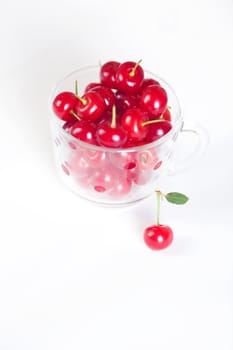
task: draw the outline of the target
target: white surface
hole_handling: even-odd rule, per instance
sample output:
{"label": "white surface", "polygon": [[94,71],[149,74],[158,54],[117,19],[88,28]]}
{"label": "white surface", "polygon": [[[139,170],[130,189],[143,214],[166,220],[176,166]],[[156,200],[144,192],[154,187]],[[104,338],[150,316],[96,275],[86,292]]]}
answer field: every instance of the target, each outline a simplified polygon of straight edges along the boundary
{"label": "white surface", "polygon": [[[161,1],[85,1],[22,0],[2,2],[0,16],[0,40],[1,44],[0,87],[1,104],[0,171],[0,350],[78,350],[106,349],[137,350],[205,349],[218,350],[233,350],[233,277],[232,179],[233,175],[232,156],[232,104],[233,58],[232,40],[233,34],[233,4],[231,0]],[[62,76],[79,67],[110,59],[137,60],[143,58],[143,66],[162,76],[173,85],[180,99],[186,122],[200,122],[207,128],[210,135],[210,143],[204,157],[191,169],[180,175],[164,179],[161,190],[167,192],[171,190],[183,192],[191,197],[187,206],[177,207],[164,203],[162,210],[162,221],[172,227],[175,235],[174,245],[160,253],[149,250],[142,241],[143,229],[154,222],[155,200],[153,196],[136,206],[123,209],[107,209],[94,206],[77,198],[63,187],[56,176],[52,155],[47,104],[51,88]]]}

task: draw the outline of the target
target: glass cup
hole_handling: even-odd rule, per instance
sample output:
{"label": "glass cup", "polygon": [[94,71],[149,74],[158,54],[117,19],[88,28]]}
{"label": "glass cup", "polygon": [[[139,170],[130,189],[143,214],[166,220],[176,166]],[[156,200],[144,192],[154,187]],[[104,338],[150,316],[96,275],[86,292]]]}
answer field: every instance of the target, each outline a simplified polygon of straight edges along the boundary
{"label": "glass cup", "polygon": [[79,196],[100,205],[111,206],[115,207],[133,204],[147,197],[155,191],[158,180],[162,177],[170,173],[174,173],[173,166],[173,158],[175,151],[175,146],[178,136],[183,132],[195,134],[197,137],[196,147],[192,155],[190,155],[177,166],[176,171],[181,170],[195,158],[197,158],[203,151],[206,145],[207,137],[201,128],[184,130],[183,125],[183,120],[180,105],[173,88],[162,78],[148,71],[145,72],[145,77],[150,77],[156,79],[166,90],[168,97],[168,104],[171,108],[172,122],[172,129],[164,136],[158,140],[148,144],[131,148],[108,148],[89,144],[81,141],[75,138],[63,129],[63,121],[56,117],[52,109],[52,101],[58,93],[65,91],[74,91],[75,81],[78,80],[79,94],[81,95],[87,85],[91,82],[99,82],[100,66],[82,68],[68,75],[58,83],[52,93],[50,103],[50,119],[56,166],[59,174],[64,184],[73,192]]}

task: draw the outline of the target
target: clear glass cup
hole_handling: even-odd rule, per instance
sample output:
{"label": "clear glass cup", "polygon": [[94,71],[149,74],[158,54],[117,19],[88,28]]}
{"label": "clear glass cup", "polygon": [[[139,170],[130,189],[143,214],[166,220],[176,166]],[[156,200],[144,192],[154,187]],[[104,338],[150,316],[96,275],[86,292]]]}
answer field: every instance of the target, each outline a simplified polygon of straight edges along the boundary
{"label": "clear glass cup", "polygon": [[[168,95],[168,104],[171,108],[172,120],[172,129],[164,136],[158,140],[146,145],[129,148],[116,149],[97,146],[83,142],[75,138],[62,128],[64,122],[55,116],[52,109],[52,101],[57,94],[63,91],[74,91],[75,81],[78,80],[79,93],[81,96],[87,84],[91,82],[99,82],[99,66],[82,68],[70,74],[61,80],[56,86],[52,93],[49,105],[50,111],[50,119],[54,150],[55,161],[58,172],[64,184],[73,192],[79,196],[100,205],[111,206],[115,207],[133,204],[147,197],[156,189],[156,185],[159,179],[170,171],[177,138],[181,132],[194,132],[198,137],[198,144],[194,156],[199,155],[203,150],[205,142],[205,137],[197,130],[184,130],[180,105],[177,97],[172,87],[162,78],[148,71],[145,72],[145,77],[151,77],[157,80],[165,88]],[[191,157],[188,157],[185,162],[189,162]],[[179,166],[184,168],[184,163]]]}

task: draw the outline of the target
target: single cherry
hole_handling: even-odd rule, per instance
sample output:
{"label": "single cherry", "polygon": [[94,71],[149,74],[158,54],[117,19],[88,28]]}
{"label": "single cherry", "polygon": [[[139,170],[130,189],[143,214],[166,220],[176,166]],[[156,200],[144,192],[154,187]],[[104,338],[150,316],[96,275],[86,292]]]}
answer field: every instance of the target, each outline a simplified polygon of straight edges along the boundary
{"label": "single cherry", "polygon": [[92,174],[91,185],[92,183],[92,188],[97,192],[104,192],[108,191],[112,189],[115,183],[116,179],[116,175],[113,168],[111,167],[108,167],[104,168],[96,169],[96,171]]}
{"label": "single cherry", "polygon": [[144,78],[138,91],[138,94],[141,95],[142,91],[147,87],[153,85],[160,85],[160,83],[156,80],[152,78]]}
{"label": "single cherry", "polygon": [[118,68],[116,72],[116,77],[117,89],[120,91],[127,93],[136,93],[140,87],[141,84],[144,78],[144,72],[141,66],[140,65],[141,60],[137,63],[129,61],[122,63]]}
{"label": "single cherry", "polygon": [[167,121],[171,122],[171,114],[169,108],[167,107],[165,111],[162,115],[162,119]]}
{"label": "single cherry", "polygon": [[113,106],[112,113],[112,118],[111,123],[102,123],[97,127],[96,134],[96,139],[98,144],[102,146],[114,148],[118,148],[124,146],[127,140],[127,134],[126,132],[121,126],[117,125],[116,120],[117,119],[116,112],[116,108],[117,107]]}
{"label": "single cherry", "polygon": [[65,91],[57,95],[53,101],[52,106],[53,110],[57,117],[61,119],[61,120],[68,121],[76,120],[75,114],[74,112],[74,108],[77,102],[77,99],[74,93]]}
{"label": "single cherry", "polygon": [[137,107],[138,103],[138,97],[134,94],[125,93],[118,91],[116,93],[116,107],[119,112],[122,113],[128,109],[131,108]]}
{"label": "single cherry", "polygon": [[167,94],[165,90],[162,86],[158,85],[152,85],[148,86],[142,91],[141,96],[139,101],[140,107],[151,115],[152,119],[160,117],[165,111],[167,106],[168,98]]}
{"label": "single cherry", "polygon": [[70,130],[70,134],[76,138],[90,144],[96,144],[95,135],[96,131],[96,127],[94,123],[88,121],[82,120],[81,121],[77,121],[71,126]]}
{"label": "single cherry", "polygon": [[85,93],[93,89],[94,88],[101,86],[102,88],[103,85],[101,83],[97,82],[92,82],[88,84],[85,88],[84,93]]}
{"label": "single cherry", "polygon": [[148,227],[144,230],[144,241],[148,247],[154,250],[160,250],[168,247],[172,243],[173,239],[173,231],[169,226],[160,224],[160,211],[161,197],[165,198],[169,202],[175,204],[185,204],[189,198],[183,194],[176,192],[172,192],[165,194],[161,193],[160,191],[156,191],[157,201],[157,207],[156,224],[152,225]]}
{"label": "single cherry", "polygon": [[[117,178],[112,188],[109,193],[109,196],[113,198],[118,198],[118,199],[128,195],[130,193],[132,185],[132,183],[126,176],[125,172],[121,171],[118,175],[116,174]],[[118,172],[114,172],[116,173]]]}
{"label": "single cherry", "polygon": [[75,106],[74,107],[74,112],[82,119],[90,121],[93,121],[97,119],[101,116],[105,109],[105,104],[104,100],[97,91],[88,91],[81,97],[76,97],[77,102]]}
{"label": "single cherry", "polygon": [[76,120],[71,120],[67,121],[63,124],[62,128],[69,133],[70,133],[70,130],[73,125],[77,120],[77,118],[74,119]]}
{"label": "single cherry", "polygon": [[172,129],[172,125],[169,121],[157,119],[158,120],[152,120],[145,122],[144,126],[146,123],[147,125],[150,124],[150,126],[147,133],[146,138],[145,138],[148,143],[155,141],[159,139],[165,135]]}
{"label": "single cherry", "polygon": [[128,134],[128,138],[135,141],[140,141],[144,140],[148,132],[149,128],[146,124],[149,120],[149,118],[147,114],[142,110],[138,108],[130,108],[132,109],[127,109],[124,113],[121,118],[121,123],[122,127],[126,130]]}
{"label": "single cherry", "polygon": [[172,243],[173,239],[173,232],[171,228],[169,226],[165,225],[153,225],[148,227],[147,227],[144,232],[144,240],[147,246],[152,249],[155,250],[160,250],[166,248]]}
{"label": "single cherry", "polygon": [[144,230],[144,240],[147,246],[152,249],[155,250],[160,250],[166,248],[172,243],[173,239],[173,232],[171,228],[169,226],[160,224],[160,206],[162,193],[160,191],[156,191],[157,201],[157,209],[156,224],[148,227]]}
{"label": "single cherry", "polygon": [[111,111],[116,99],[115,95],[111,89],[103,86],[103,85],[100,84],[88,90],[91,91],[96,91],[101,96],[104,101],[105,105],[105,110],[109,110]]}
{"label": "single cherry", "polygon": [[100,79],[102,84],[107,87],[110,88],[116,89],[117,88],[116,79],[116,72],[118,68],[120,65],[120,63],[116,61],[109,61],[107,62],[101,66],[100,73]]}

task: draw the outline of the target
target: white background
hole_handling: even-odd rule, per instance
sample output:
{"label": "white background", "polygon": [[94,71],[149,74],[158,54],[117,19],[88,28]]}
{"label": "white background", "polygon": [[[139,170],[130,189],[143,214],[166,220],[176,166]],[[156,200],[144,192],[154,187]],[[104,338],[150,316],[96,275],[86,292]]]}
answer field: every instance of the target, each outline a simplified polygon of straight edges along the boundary
{"label": "white background", "polygon": [[[187,350],[233,350],[233,253],[232,201],[233,191],[232,141],[233,25],[233,4],[232,0],[161,1],[51,0],[31,1],[27,0],[0,2],[0,116],[1,120],[0,147],[0,350],[94,350],[142,350]],[[178,207],[163,202],[162,222],[171,226],[176,237],[170,249],[159,252],[150,251],[144,244],[142,238],[144,227],[154,223],[156,202],[153,195],[136,206],[120,209],[101,208],[81,200],[67,190],[58,180],[54,166],[48,116],[48,100],[51,89],[60,78],[77,68],[109,59],[122,61],[142,59],[144,67],[164,77],[175,89],[180,100],[186,123],[200,122],[208,131],[211,140],[203,157],[189,170],[182,174],[164,179],[161,191],[181,191],[191,198],[186,206]]]}

